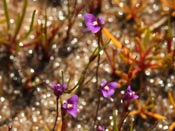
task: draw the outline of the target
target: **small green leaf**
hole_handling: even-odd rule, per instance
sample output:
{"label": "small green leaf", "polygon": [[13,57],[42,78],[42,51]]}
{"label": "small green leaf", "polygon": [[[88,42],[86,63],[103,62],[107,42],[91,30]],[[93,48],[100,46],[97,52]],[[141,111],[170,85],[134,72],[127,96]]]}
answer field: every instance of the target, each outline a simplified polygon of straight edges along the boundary
{"label": "small green leaf", "polygon": [[144,43],[145,45],[148,44],[150,37],[151,33],[149,29],[147,29],[146,31],[145,29],[145,34]]}

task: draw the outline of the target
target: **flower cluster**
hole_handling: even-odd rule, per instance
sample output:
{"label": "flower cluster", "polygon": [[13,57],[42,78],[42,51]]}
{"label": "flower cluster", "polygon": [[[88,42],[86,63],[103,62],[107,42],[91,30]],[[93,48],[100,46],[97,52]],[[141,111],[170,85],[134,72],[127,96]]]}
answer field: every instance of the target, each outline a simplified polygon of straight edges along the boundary
{"label": "flower cluster", "polygon": [[[104,20],[100,16],[96,18],[93,14],[88,13],[84,15],[85,23],[87,27],[87,29],[93,33],[97,33],[101,30],[103,23],[104,25]],[[62,109],[66,111],[68,113],[74,117],[78,116],[77,115],[78,103],[78,97],[79,96],[75,95],[73,96],[67,100],[63,102],[62,107]],[[105,98],[111,98],[111,96],[115,93],[115,89],[118,88],[118,83],[116,82],[109,82],[105,80],[100,85],[100,91]],[[62,84],[52,83],[52,88],[56,97],[58,98],[63,94],[65,89],[67,88],[67,84]],[[123,101],[126,102],[130,102],[130,101],[138,98],[134,91],[132,91],[130,86],[129,85],[123,96]],[[97,130],[100,131],[104,131],[105,129],[104,127],[100,126],[98,126]]]}
{"label": "flower cluster", "polygon": [[[96,18],[93,14],[88,13],[84,15],[85,24],[86,24],[88,30],[92,32],[93,33],[98,33],[101,29],[104,23],[104,21],[101,16],[100,16]],[[105,98],[109,98],[115,93],[115,89],[118,87],[118,83],[116,82],[111,82],[103,81],[100,86],[100,91]],[[124,95],[123,96],[123,101],[130,101],[138,98],[138,96],[134,93],[136,92],[132,91],[130,86],[128,86],[127,90],[126,90]]]}
{"label": "flower cluster", "polygon": [[[106,80],[104,81],[100,84],[100,90],[102,94],[105,98],[109,98],[115,93],[115,89],[118,88],[118,83],[116,82],[107,82]],[[129,102],[133,100],[138,98],[138,94],[137,96],[134,91],[131,90],[131,86],[129,85],[124,94],[122,98],[123,100],[123,101],[127,102],[125,101]]]}
{"label": "flower cluster", "polygon": [[[73,96],[66,101],[62,104],[62,109],[64,110],[74,117],[76,117],[77,113],[78,105],[78,97],[79,96],[75,95]],[[58,98],[63,94],[65,89],[66,89],[67,85],[68,84],[60,84],[52,83],[52,85],[51,85],[53,90],[56,97]]]}

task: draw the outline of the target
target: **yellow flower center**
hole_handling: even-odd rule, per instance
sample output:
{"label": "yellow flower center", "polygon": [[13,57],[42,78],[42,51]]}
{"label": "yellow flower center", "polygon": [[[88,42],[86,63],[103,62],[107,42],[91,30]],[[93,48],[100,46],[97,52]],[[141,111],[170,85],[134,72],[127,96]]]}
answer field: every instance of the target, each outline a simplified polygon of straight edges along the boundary
{"label": "yellow flower center", "polygon": [[74,106],[71,104],[67,104],[67,108],[70,109]]}
{"label": "yellow flower center", "polygon": [[110,88],[106,85],[104,88],[104,90],[108,91],[109,89]]}
{"label": "yellow flower center", "polygon": [[93,21],[93,25],[96,26],[98,25],[97,19],[96,21]]}

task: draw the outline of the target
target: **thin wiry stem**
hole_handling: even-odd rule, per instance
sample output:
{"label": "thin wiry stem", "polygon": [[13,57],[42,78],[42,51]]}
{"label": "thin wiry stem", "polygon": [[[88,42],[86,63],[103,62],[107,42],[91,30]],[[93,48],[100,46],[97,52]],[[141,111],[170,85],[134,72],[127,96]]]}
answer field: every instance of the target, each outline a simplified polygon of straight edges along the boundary
{"label": "thin wiry stem", "polygon": [[56,123],[57,123],[58,113],[58,107],[59,109],[58,104],[58,96],[56,99],[56,115],[54,125],[52,131],[55,131]]}
{"label": "thin wiry stem", "polygon": [[61,73],[62,84],[64,84],[64,72],[62,70]]}
{"label": "thin wiry stem", "polygon": [[98,49],[97,47],[92,54],[91,57],[95,57],[92,61],[91,59],[87,64],[82,72],[80,77],[76,85],[71,89],[65,92],[69,93],[73,91],[74,89],[78,88],[78,91],[76,92],[80,93],[81,91],[81,85],[83,84],[85,77],[85,73],[86,75],[87,70],[92,62],[96,57],[96,52],[97,54],[98,52],[99,54]]}
{"label": "thin wiry stem", "polygon": [[[61,131],[66,131],[67,126],[66,117],[65,110],[64,112],[63,108],[61,108],[61,116],[62,122]],[[63,104],[61,98],[60,100],[61,106]]]}
{"label": "thin wiry stem", "polygon": [[[95,116],[94,120],[94,124],[93,127],[95,131],[96,129],[96,125],[98,113],[100,105],[100,94],[98,86],[98,75],[99,71],[100,59],[100,52],[97,57],[97,61],[96,74],[96,88],[98,92],[98,96],[97,107]],[[100,50],[101,33],[101,31],[98,37],[98,47]]]}
{"label": "thin wiry stem", "polygon": [[118,126],[118,130],[121,131],[123,124],[125,120],[128,116],[129,112],[127,112],[122,116],[122,120],[121,118],[120,122]]}
{"label": "thin wiry stem", "polygon": [[157,126],[158,122],[159,121],[154,121],[156,122],[152,125],[154,126],[152,126],[147,130],[145,131],[151,131]]}
{"label": "thin wiry stem", "polygon": [[[98,96],[97,107],[95,116],[94,121],[94,126],[92,127],[96,128],[96,123],[99,109],[100,105],[100,92],[98,91]],[[99,68],[100,54],[98,57],[97,63],[98,63],[96,71],[96,86],[98,90],[98,73]]]}
{"label": "thin wiry stem", "polygon": [[85,77],[87,71],[92,62],[97,58],[101,50],[104,50],[109,44],[111,40],[108,40],[110,41],[106,41],[108,42],[100,48],[99,47],[95,48],[95,49],[92,53],[92,54],[89,59],[89,61],[82,72],[80,77],[76,85],[71,89],[66,91],[66,93],[70,93],[71,92],[75,89],[77,88],[78,90],[77,89],[77,94],[79,94],[80,93],[82,89],[81,85],[83,84]]}

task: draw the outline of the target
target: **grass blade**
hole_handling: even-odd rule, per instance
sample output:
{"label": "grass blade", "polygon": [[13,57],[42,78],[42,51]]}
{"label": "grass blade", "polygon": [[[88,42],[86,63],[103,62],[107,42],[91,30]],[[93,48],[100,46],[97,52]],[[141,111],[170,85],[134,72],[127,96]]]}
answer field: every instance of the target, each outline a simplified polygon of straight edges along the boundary
{"label": "grass blade", "polygon": [[118,129],[117,116],[116,111],[114,111],[113,114],[113,123],[114,123],[113,127],[113,131],[118,131]]}
{"label": "grass blade", "polygon": [[18,40],[18,43],[21,41],[25,40],[30,34],[33,29],[34,20],[35,18],[36,10],[34,10],[32,16],[30,25],[29,30],[27,33]]}
{"label": "grass blade", "polygon": [[4,13],[6,18],[8,31],[10,28],[10,22],[8,9],[7,2],[8,1],[4,0],[3,1],[4,6],[3,4],[4,8]]}
{"label": "grass blade", "polygon": [[14,34],[13,40],[16,40],[16,38],[18,34],[21,27],[22,23],[24,19],[24,17],[26,13],[27,3],[28,3],[27,0],[24,0],[24,3],[21,16],[19,14],[18,20],[17,18],[16,26]]}

